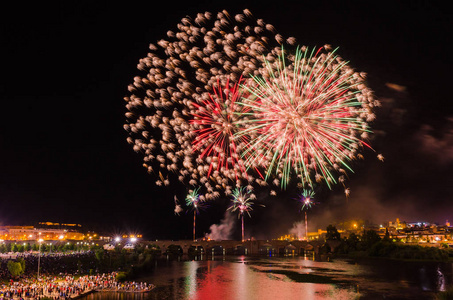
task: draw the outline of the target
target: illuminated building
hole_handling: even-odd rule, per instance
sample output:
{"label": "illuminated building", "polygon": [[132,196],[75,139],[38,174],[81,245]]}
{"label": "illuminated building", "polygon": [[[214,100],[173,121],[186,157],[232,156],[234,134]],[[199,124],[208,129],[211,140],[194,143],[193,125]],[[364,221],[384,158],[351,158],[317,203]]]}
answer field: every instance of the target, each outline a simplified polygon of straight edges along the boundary
{"label": "illuminated building", "polygon": [[[94,240],[98,238],[97,234],[93,233],[85,234],[79,231],[73,229],[53,228],[36,228],[33,226],[0,226],[0,239],[6,241],[20,241],[37,240],[41,239],[46,240],[87,240],[85,239]],[[82,227],[77,224],[62,224],[46,222],[38,224],[45,225],[49,225],[45,227],[55,227],[56,225],[60,226],[62,225],[67,226]]]}
{"label": "illuminated building", "polygon": [[[326,230],[318,229],[318,231],[314,232],[308,232],[308,239],[309,241],[322,239],[326,237],[325,236],[327,232]],[[299,240],[306,240],[302,237],[298,237],[292,234],[289,234],[281,236],[276,240],[284,240],[288,241]],[[341,235],[343,237],[345,236],[346,232],[343,230],[339,229],[338,231]]]}

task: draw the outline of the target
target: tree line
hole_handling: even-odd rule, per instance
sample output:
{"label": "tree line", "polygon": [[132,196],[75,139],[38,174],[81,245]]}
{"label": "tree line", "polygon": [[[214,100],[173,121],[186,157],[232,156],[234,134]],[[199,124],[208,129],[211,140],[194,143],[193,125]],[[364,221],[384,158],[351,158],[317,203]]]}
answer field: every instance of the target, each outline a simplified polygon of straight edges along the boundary
{"label": "tree line", "polygon": [[[393,240],[390,236],[387,229],[382,239],[375,230],[366,230],[360,235],[353,232],[347,237],[342,238],[335,226],[329,225],[326,230],[326,243],[321,250],[324,253],[330,253],[338,255],[346,255],[352,257],[378,257],[396,259],[419,260],[425,260],[444,261],[453,260],[453,249],[449,248],[447,244],[442,244],[441,247],[433,247],[417,245],[410,245]],[[336,241],[335,247],[329,246],[329,241]]]}

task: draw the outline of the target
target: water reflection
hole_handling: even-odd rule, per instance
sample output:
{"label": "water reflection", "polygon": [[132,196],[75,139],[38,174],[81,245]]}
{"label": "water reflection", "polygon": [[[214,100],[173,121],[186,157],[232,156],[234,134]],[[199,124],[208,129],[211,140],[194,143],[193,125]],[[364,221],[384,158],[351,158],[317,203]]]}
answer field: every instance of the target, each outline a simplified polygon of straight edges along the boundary
{"label": "water reflection", "polygon": [[444,275],[440,269],[440,267],[437,267],[438,282],[437,286],[439,291],[445,291],[445,279]]}
{"label": "water reflection", "polygon": [[126,295],[122,298],[114,298],[109,295],[94,294],[85,299],[195,299],[199,300],[208,299],[242,300],[257,299],[383,299],[431,299],[435,292],[444,290],[453,285],[452,264],[403,262],[368,260],[359,261],[339,260],[332,262],[322,262],[310,260],[305,257],[278,257],[254,258],[246,256],[232,257],[222,256],[213,261],[211,257],[197,260],[166,260],[158,261],[155,267],[147,277],[139,279],[155,284],[157,288],[146,294]]}
{"label": "water reflection", "polygon": [[187,268],[185,280],[186,292],[186,296],[187,294],[189,298],[193,298],[195,295],[197,291],[197,272],[199,265],[199,261],[189,261],[191,262],[187,262],[186,267]]}

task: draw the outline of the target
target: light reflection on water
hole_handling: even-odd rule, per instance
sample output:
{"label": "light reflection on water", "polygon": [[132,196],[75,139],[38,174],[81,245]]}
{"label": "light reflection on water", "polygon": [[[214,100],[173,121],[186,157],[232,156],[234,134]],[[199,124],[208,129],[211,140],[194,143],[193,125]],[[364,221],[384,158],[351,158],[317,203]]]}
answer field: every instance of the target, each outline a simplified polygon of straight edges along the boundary
{"label": "light reflection on water", "polygon": [[303,257],[285,258],[254,258],[241,256],[237,257],[185,261],[159,260],[149,275],[139,280],[155,284],[155,290],[144,294],[122,293],[97,293],[87,296],[86,300],[109,299],[166,299],[189,300],[220,299],[230,300],[269,299],[384,299],[432,299],[435,292],[453,286],[452,263],[397,262],[376,260],[367,260],[356,262],[338,259],[333,262],[323,262],[308,260]]}

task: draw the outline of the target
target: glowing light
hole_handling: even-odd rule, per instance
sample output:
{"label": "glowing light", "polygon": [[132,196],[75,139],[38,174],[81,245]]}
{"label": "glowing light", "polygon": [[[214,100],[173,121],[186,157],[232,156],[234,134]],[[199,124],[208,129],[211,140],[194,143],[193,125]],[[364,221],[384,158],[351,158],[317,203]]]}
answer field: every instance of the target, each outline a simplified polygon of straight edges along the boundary
{"label": "glowing light", "polygon": [[301,210],[307,209],[306,210],[310,209],[314,204],[315,206],[314,197],[315,193],[313,190],[305,189],[304,189],[298,199],[302,205],[301,208]]}
{"label": "glowing light", "polygon": [[193,150],[198,156],[198,164],[206,162],[209,167],[200,169],[209,178],[216,169],[224,178],[235,179],[247,178],[246,169],[238,151],[247,140],[234,138],[234,134],[242,129],[238,127],[239,119],[245,108],[238,104],[242,94],[239,90],[239,83],[235,83],[232,87],[228,78],[225,88],[221,86],[220,81],[217,82],[217,87],[213,87],[214,95],[210,94],[208,98],[204,100],[199,104],[193,103],[196,108],[190,123],[193,125],[192,133],[194,137],[193,144]]}
{"label": "glowing light", "polygon": [[197,214],[202,207],[203,209],[204,201],[202,201],[199,192],[198,194],[199,188],[196,188],[196,189],[189,191],[188,195],[186,197],[186,205],[190,207],[194,210],[195,214],[196,212]]}
{"label": "glowing light", "polygon": [[245,188],[243,187],[241,188],[237,188],[233,191],[232,196],[232,204],[228,209],[232,211],[232,212],[237,211],[238,213],[238,217],[240,217],[246,213],[247,214],[251,217],[250,213],[253,209],[252,208],[253,203],[252,201],[251,192]]}
{"label": "glowing light", "polygon": [[314,181],[324,181],[330,188],[333,183],[343,182],[346,170],[353,171],[349,162],[355,158],[360,148],[364,145],[369,147],[365,141],[370,133],[368,122],[375,118],[371,108],[378,104],[373,98],[372,92],[367,88],[361,75],[355,72],[333,51],[324,53],[322,48],[311,50],[304,47],[297,49],[294,55],[288,53],[280,55],[278,60],[273,63],[266,61],[266,68],[261,76],[252,76],[254,84],[243,85],[249,95],[241,104],[251,109],[243,126],[248,128],[237,133],[238,137],[246,135],[251,137],[250,143],[243,154],[246,158],[245,164],[249,167],[261,166],[266,169],[266,179],[273,175],[281,179],[280,186],[285,189],[292,176],[297,177],[301,185],[313,186]]}
{"label": "glowing light", "polygon": [[[242,138],[231,138],[234,134],[238,119],[247,108],[235,105],[241,92],[236,88],[240,78],[259,73],[265,57],[271,59],[279,52],[281,44],[290,45],[296,43],[294,38],[285,39],[275,32],[275,28],[261,20],[257,21],[248,10],[244,10],[244,14],[230,15],[226,10],[213,15],[209,12],[197,14],[194,18],[184,18],[177,26],[177,30],[167,32],[167,38],[149,46],[149,53],[138,62],[139,74],[128,87],[130,94],[125,97],[127,113],[124,128],[129,134],[127,140],[134,150],[143,156],[143,165],[149,173],[154,175],[158,186],[169,186],[171,182],[177,180],[190,187],[201,186],[205,198],[209,200],[218,198],[221,191],[228,196],[235,187],[254,179],[250,174],[246,174],[240,153]],[[259,180],[258,184],[265,184]]]}
{"label": "glowing light", "polygon": [[196,238],[196,216],[199,212],[200,209],[204,207],[205,202],[201,201],[200,198],[201,198],[199,194],[198,193],[199,188],[196,189],[191,191],[190,191],[186,198],[186,203],[189,207],[192,206],[193,211],[194,215],[193,224],[193,239],[195,242]]}
{"label": "glowing light", "polygon": [[[241,218],[242,234],[242,241],[244,241],[244,214],[246,213],[251,218],[250,211],[254,210],[252,209],[253,203],[252,198],[253,200],[254,196],[249,189],[243,187],[237,188],[233,191],[232,196],[232,205],[227,209],[232,211],[231,212],[238,211],[238,218]],[[265,205],[260,205],[263,206]]]}

